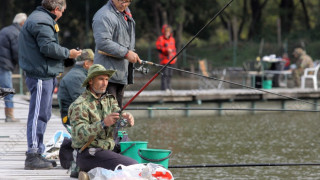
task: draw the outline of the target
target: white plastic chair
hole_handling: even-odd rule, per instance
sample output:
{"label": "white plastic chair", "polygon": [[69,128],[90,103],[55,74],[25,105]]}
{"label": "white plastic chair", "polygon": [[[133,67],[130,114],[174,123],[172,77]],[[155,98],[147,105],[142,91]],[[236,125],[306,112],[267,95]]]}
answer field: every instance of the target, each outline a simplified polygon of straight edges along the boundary
{"label": "white plastic chair", "polygon": [[313,81],[313,85],[315,90],[317,90],[318,87],[317,82],[317,77],[318,71],[320,67],[320,64],[318,64],[313,68],[306,68],[304,71],[304,73],[302,77],[301,78],[301,88],[305,88],[305,85],[306,79],[312,79]]}

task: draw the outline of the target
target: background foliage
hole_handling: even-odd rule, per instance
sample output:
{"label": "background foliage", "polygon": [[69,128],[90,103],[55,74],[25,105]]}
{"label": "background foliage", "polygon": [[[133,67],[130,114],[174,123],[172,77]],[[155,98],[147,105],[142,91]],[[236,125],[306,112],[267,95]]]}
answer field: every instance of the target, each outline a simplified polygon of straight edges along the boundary
{"label": "background foliage", "polygon": [[[310,55],[315,59],[320,58],[319,45],[320,29],[319,12],[320,2],[316,0],[235,0],[207,29],[206,28],[182,54],[179,66],[189,66],[191,60],[206,59],[214,66],[241,66],[242,62],[255,59],[258,56],[273,54],[281,56],[283,52],[288,52],[290,56],[294,48],[299,46],[305,48]],[[130,8],[137,23],[136,30],[136,36],[137,40],[136,49],[141,58],[150,60],[157,61],[157,53],[154,46],[156,38],[159,35],[162,24],[167,23],[173,26],[175,39],[176,38],[178,50],[195,35],[228,1],[226,0],[204,0],[200,1],[188,0],[133,0]],[[91,25],[93,16],[96,11],[108,1],[106,0],[67,0],[67,9],[62,18],[58,21],[61,31],[60,36],[61,44],[69,48],[73,48],[77,47],[84,48],[94,48],[94,41],[92,35]],[[2,0],[2,4],[0,8],[0,28],[11,24],[14,15],[19,12],[24,12],[29,15],[41,2],[41,0]]]}

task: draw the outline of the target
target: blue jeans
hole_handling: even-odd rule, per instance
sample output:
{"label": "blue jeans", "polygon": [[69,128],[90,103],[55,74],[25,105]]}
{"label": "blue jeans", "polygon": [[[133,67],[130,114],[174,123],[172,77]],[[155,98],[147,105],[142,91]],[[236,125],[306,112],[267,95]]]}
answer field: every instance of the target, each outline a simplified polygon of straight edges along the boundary
{"label": "blue jeans", "polygon": [[55,78],[49,80],[45,80],[35,79],[27,77],[26,80],[26,84],[29,90],[31,95],[30,99],[29,110],[27,125],[27,135],[28,149],[27,153],[38,153],[42,154],[45,150],[45,146],[43,143],[44,134],[47,126],[47,122],[51,119],[52,105],[52,98],[53,92],[57,82]]}
{"label": "blue jeans", "polygon": [[[3,88],[13,88],[12,79],[12,72],[9,70],[4,69],[0,67],[0,87]],[[13,95],[11,94],[4,97],[5,103],[5,107],[8,108],[13,108]]]}

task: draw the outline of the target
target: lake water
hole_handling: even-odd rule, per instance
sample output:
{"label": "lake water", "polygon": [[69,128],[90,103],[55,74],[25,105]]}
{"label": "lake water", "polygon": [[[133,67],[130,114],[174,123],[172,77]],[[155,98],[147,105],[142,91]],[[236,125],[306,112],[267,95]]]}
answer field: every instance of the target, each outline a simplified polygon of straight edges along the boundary
{"label": "lake water", "polygon": [[[269,114],[226,116],[177,118],[173,117],[148,119],[136,119],[136,123],[134,127],[127,129],[130,138],[134,141],[148,141],[148,148],[161,149],[171,149],[173,152],[168,165],[224,164],[289,163],[320,163],[319,153],[320,139],[319,113],[269,113]],[[235,167],[213,168],[196,168],[170,169],[176,179],[190,180],[233,179],[320,179],[320,166],[290,166],[272,167],[268,167]]]}
{"label": "lake water", "polygon": [[[298,113],[288,112],[286,113],[272,113],[249,115],[240,115],[236,116],[226,115],[222,116],[178,118],[174,117],[163,118],[143,119],[139,118],[135,119],[135,126],[130,128],[125,129],[132,141],[148,141],[148,148],[159,149],[171,149],[173,153],[169,161],[169,165],[229,164],[256,164],[279,163],[287,164],[300,163],[320,163],[319,149],[320,143],[320,132],[319,113]],[[218,167],[170,169],[176,180],[194,180],[231,179],[320,179],[320,166],[269,166],[267,167]]]}

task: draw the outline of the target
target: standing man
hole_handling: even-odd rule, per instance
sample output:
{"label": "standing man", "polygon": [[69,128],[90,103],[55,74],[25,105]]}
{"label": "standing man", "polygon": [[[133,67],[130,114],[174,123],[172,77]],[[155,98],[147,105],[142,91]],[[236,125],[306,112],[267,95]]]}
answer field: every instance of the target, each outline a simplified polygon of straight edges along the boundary
{"label": "standing man", "polygon": [[93,49],[83,49],[82,52],[81,56],[77,57],[75,66],[64,76],[60,82],[59,87],[58,94],[58,98],[60,110],[62,121],[62,123],[68,131],[70,134],[70,122],[68,118],[68,111],[70,104],[76,100],[85,90],[85,87],[82,87],[82,83],[83,83],[87,76],[88,70],[93,64],[94,54],[92,50]]}
{"label": "standing man", "polygon": [[31,94],[27,126],[27,135],[28,149],[26,153],[25,168],[27,170],[40,169],[49,169],[56,165],[56,162],[47,160],[41,155],[44,151],[45,147],[43,143],[44,135],[46,129],[47,123],[51,117],[52,103],[52,94],[57,82],[56,77],[59,73],[63,72],[63,60],[69,58],[75,58],[81,54],[81,52],[74,49],[70,50],[59,45],[58,37],[59,27],[56,22],[62,15],[66,8],[66,0],[42,0],[42,6],[37,7],[28,18],[23,27],[19,39],[19,64],[26,74],[26,84]]}
{"label": "standing man", "polygon": [[121,108],[125,85],[129,84],[133,84],[134,68],[134,63],[138,62],[142,63],[137,53],[134,52],[135,42],[135,22],[128,7],[133,0],[109,0],[107,4],[105,5],[94,15],[92,27],[96,46],[95,52],[94,64],[101,64],[107,69],[117,70],[116,72],[109,81],[109,84],[107,88],[107,92],[115,96]]}
{"label": "standing man", "polygon": [[[172,35],[172,28],[166,24],[162,26],[162,35],[158,37],[157,41],[156,42],[156,47],[159,52],[159,54],[160,64],[163,65],[167,64],[176,54],[176,49],[175,40]],[[168,68],[165,68],[162,75],[161,80],[161,90],[163,90],[169,92],[172,90],[171,83],[172,73],[173,75],[172,69]],[[176,63],[177,58],[174,59],[174,60],[170,62],[169,67]]]}
{"label": "standing man", "polygon": [[[12,72],[15,68],[18,63],[18,37],[20,33],[22,27],[28,16],[24,13],[17,13],[13,20],[13,24],[9,26],[3,28],[0,32],[0,78],[1,76],[0,85],[1,88],[13,88],[12,79]],[[5,103],[5,115],[6,117],[5,122],[18,122],[19,120],[14,118],[14,112],[13,95],[11,94],[4,97]]]}

